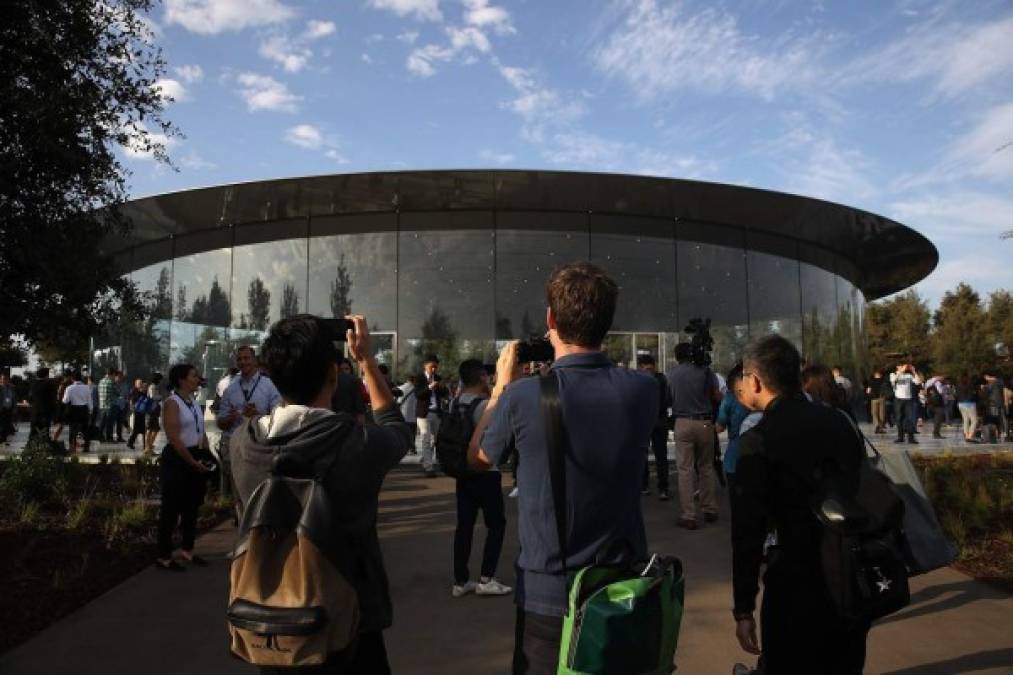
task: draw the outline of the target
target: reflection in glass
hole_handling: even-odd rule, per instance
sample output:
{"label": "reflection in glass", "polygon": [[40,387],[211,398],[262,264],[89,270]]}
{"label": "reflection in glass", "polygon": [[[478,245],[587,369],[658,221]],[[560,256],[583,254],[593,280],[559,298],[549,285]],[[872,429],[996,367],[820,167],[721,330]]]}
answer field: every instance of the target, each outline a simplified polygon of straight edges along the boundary
{"label": "reflection in glass", "polygon": [[837,317],[836,286],[836,276],[832,273],[805,262],[801,262],[800,267],[803,320],[803,356],[809,362],[831,366],[840,357],[836,347],[834,332]]}
{"label": "reflection in glass", "polygon": [[[741,350],[749,340],[744,252],[743,248],[680,240],[677,244],[679,326],[684,327],[695,317],[712,319],[711,332],[714,341],[713,368],[720,372],[728,371],[741,356]],[[672,354],[670,350],[667,355],[671,360]],[[674,351],[674,344],[668,348]]]}
{"label": "reflection in glass", "polygon": [[233,248],[232,302],[231,325],[236,328],[265,331],[277,320],[300,313],[305,306],[306,270],[306,239],[300,238],[283,241],[260,243]]}
{"label": "reflection in glass", "polygon": [[397,299],[397,241],[395,232],[377,232],[311,237],[309,243],[309,312],[320,316],[333,317],[343,316],[353,311],[366,316],[372,329],[395,330]]}
{"label": "reflection in glass", "polygon": [[801,301],[799,283],[799,261],[749,249],[747,255],[749,282],[748,294],[749,304],[750,337],[755,338],[770,334],[779,334],[792,341],[800,350],[803,346],[800,313]]}
{"label": "reflection in glass", "polygon": [[[440,358],[442,372],[452,374],[462,359],[475,358],[490,361],[494,356],[491,337],[494,330],[494,233],[491,228],[478,229],[492,222],[487,214],[457,214],[459,229],[443,230],[423,229],[429,221],[436,225],[450,215],[434,215],[430,218],[416,213],[414,226],[399,232],[399,291],[398,306],[399,372],[420,372],[424,355],[434,353]],[[474,229],[464,229],[473,223]]]}
{"label": "reflection in glass", "polygon": [[122,366],[128,379],[149,378],[151,373],[156,371],[165,372],[169,357],[170,341],[170,324],[172,313],[172,261],[166,261],[132,272],[130,277],[142,294],[145,307],[150,316],[141,322],[123,322],[121,327],[122,343]]}
{"label": "reflection in glass", "polygon": [[171,325],[169,363],[191,363],[203,373],[210,383],[216,383],[229,364],[229,325],[231,321],[230,284],[232,276],[232,248],[221,248],[178,258],[174,261],[173,276],[174,293],[173,318]]}

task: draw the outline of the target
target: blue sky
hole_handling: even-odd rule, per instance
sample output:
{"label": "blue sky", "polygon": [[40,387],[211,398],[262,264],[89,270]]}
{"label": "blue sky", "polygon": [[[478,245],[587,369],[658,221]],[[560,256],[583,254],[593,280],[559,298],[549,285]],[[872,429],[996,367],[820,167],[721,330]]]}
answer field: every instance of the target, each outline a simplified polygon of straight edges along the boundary
{"label": "blue sky", "polygon": [[962,279],[981,291],[1013,287],[1013,240],[1000,241],[998,234],[1013,227],[1013,2],[988,0],[970,2],[741,0],[734,2],[635,0],[596,2],[570,0],[165,0],[149,17],[169,65],[162,88],[174,97],[166,112],[187,137],[169,140],[176,173],[137,153],[126,153],[132,197],[216,184],[277,177],[392,169],[497,167],[624,172],[742,184],[824,198],[892,217],[925,233],[940,248],[941,264],[917,289],[933,302]]}

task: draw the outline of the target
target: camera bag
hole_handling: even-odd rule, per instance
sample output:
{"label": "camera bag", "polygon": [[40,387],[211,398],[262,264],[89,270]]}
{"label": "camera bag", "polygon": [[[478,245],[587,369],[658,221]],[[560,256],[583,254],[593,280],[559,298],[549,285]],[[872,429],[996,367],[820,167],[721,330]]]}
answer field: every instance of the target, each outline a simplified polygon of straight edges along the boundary
{"label": "camera bag", "polygon": [[592,564],[575,571],[572,575],[567,570],[565,439],[557,375],[552,372],[540,378],[542,411],[545,418],[553,501],[563,572],[568,582],[568,605],[564,616],[557,671],[558,675],[661,675],[673,672],[675,654],[684,606],[684,581],[680,559],[654,554],[648,562],[628,560],[619,564]]}
{"label": "camera bag", "polygon": [[362,435],[346,432],[340,451],[329,453],[316,467],[284,448],[274,461],[271,475],[256,488],[245,507],[230,572],[229,606],[226,614],[232,655],[257,666],[285,667],[312,666],[325,663],[330,655],[352,647],[358,631],[359,605],[356,591],[338,569],[342,553],[337,535],[338,523],[323,483],[338,455],[350,442],[362,443]]}

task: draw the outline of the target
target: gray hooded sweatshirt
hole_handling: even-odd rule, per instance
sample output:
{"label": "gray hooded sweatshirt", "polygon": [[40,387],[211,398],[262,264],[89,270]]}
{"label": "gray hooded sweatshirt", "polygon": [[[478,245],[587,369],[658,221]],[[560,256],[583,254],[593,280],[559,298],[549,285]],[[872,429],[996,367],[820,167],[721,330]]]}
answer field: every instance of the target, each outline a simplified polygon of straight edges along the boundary
{"label": "gray hooded sweatshirt", "polygon": [[[340,453],[324,480],[336,521],[341,525],[339,535],[345,555],[337,563],[341,572],[357,592],[360,606],[360,632],[380,630],[391,626],[392,612],[388,583],[377,534],[378,497],[385,475],[405,456],[411,441],[411,431],[395,405],[373,412],[374,422],[359,428],[350,416],[323,409],[283,403],[270,414],[252,418],[237,428],[230,441],[233,480],[240,503],[245,505],[256,487],[270,475],[274,457],[283,449],[300,454],[316,466],[334,452]],[[360,434],[358,439],[347,438],[349,434]]]}

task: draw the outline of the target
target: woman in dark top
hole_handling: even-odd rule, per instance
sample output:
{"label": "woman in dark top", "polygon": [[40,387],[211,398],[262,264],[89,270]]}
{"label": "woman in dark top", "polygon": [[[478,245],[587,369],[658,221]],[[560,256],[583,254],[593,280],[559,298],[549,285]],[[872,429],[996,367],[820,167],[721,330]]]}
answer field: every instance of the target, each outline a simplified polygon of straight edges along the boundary
{"label": "woman in dark top", "polygon": [[812,397],[814,402],[820,402],[840,410],[846,414],[853,423],[857,423],[854,413],[847,404],[847,396],[845,390],[836,381],[831,370],[825,366],[819,365],[813,365],[805,367],[802,372],[803,390]]}

